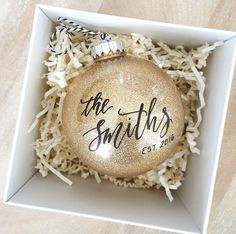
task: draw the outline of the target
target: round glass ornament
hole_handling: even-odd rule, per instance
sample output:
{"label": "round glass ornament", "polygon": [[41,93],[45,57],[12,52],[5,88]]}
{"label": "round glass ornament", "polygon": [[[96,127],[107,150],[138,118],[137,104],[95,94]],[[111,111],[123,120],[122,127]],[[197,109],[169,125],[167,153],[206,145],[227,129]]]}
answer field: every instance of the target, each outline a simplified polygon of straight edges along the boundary
{"label": "round glass ornament", "polygon": [[74,152],[81,160],[86,165],[100,173],[110,175],[116,177],[130,177],[139,175],[157,167],[161,163],[174,154],[182,134],[184,126],[184,110],[179,91],[167,73],[153,63],[149,61],[125,54],[124,47],[122,41],[109,41],[95,46],[92,50],[92,55],[96,61],[89,69],[78,77],[68,86],[66,95],[63,106],[62,127],[69,144]]}

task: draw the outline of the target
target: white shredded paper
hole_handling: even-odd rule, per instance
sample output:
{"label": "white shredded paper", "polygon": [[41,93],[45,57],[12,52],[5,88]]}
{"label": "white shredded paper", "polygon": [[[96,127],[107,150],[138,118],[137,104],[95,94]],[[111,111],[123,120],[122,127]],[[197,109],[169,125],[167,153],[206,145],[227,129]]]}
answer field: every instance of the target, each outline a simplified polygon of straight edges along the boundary
{"label": "white shredded paper", "polygon": [[[133,33],[130,35],[112,35],[113,39],[120,39],[124,41],[127,53],[149,60],[166,71],[180,91],[185,111],[185,131],[182,137],[176,153],[169,159],[164,162],[160,165],[144,174],[130,178],[116,178],[106,175],[102,175],[83,164],[77,156],[72,151],[61,131],[63,102],[66,94],[66,87],[70,84],[73,79],[77,77],[91,65],[95,62],[90,54],[91,47],[97,43],[97,39],[85,34],[79,33],[75,33],[72,37],[73,48],[65,55],[56,56],[48,49],[49,57],[44,63],[48,69],[48,73],[42,77],[48,85],[48,89],[41,103],[42,109],[37,115],[29,130],[30,133],[37,125],[40,122],[39,130],[40,136],[36,141],[34,145],[38,158],[36,167],[43,177],[47,176],[49,171],[53,173],[66,183],[72,185],[71,181],[65,177],[65,174],[78,174],[85,179],[92,175],[99,184],[104,180],[108,180],[118,186],[122,186],[126,188],[141,188],[146,189],[153,188],[158,189],[163,187],[170,201],[174,200],[170,190],[177,190],[182,183],[187,165],[187,159],[190,153],[201,153],[197,147],[196,139],[200,134],[198,128],[202,119],[201,111],[205,104],[204,95],[205,83],[206,79],[203,75],[202,69],[206,66],[206,61],[210,53],[218,46],[222,45],[222,42],[217,42],[211,45],[207,44],[191,50],[187,50],[182,46],[178,46],[171,48],[162,42],[153,43],[151,39],[139,34]],[[64,51],[68,46],[68,42],[66,34],[62,33],[55,47],[60,50]]]}

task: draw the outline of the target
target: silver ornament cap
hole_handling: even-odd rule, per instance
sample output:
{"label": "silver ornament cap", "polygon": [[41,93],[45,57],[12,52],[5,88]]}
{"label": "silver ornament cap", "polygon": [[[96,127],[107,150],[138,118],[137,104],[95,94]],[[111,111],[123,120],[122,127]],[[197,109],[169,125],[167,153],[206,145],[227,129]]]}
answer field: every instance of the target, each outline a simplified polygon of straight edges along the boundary
{"label": "silver ornament cap", "polygon": [[123,56],[125,53],[125,47],[123,41],[119,40],[112,40],[114,41],[109,41],[98,44],[91,48],[91,53],[92,57],[96,60],[102,60],[109,59],[115,57]]}

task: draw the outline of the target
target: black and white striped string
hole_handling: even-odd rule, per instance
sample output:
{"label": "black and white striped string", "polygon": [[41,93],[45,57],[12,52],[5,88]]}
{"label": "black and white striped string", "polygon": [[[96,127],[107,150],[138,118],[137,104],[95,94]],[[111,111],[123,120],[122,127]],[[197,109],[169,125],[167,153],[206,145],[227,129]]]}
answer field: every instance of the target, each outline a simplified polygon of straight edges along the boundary
{"label": "black and white striped string", "polygon": [[[98,38],[103,41],[109,41],[111,40],[111,36],[109,34],[102,32],[95,32],[88,29],[72,21],[62,17],[59,17],[58,19],[60,27],[59,25],[58,29],[51,35],[49,42],[49,45],[50,51],[56,55],[61,55],[65,54],[70,50],[72,49],[72,36],[74,32],[81,32]],[[69,48],[66,49],[62,51],[63,50],[58,51],[55,47],[54,45],[59,39],[61,33],[65,33],[67,36],[68,40]]]}

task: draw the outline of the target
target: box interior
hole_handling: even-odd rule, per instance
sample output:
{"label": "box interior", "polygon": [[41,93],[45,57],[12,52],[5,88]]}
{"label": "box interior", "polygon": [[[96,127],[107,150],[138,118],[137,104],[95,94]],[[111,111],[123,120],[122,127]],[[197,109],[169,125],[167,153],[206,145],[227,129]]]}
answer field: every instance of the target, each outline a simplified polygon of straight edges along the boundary
{"label": "box interior", "polygon": [[[234,65],[236,42],[236,33],[209,29],[195,28],[141,20],[78,11],[39,5],[36,9],[35,17],[25,78],[23,88],[23,92],[17,124],[4,200],[8,204],[33,207],[86,216],[167,230],[178,232],[193,233],[205,233],[208,220],[222,135]],[[79,22],[92,28],[99,28],[99,30],[121,33],[137,32],[157,40],[163,41],[171,45],[183,45],[191,48],[209,42],[214,42],[220,40],[226,41],[222,47],[217,48],[209,58],[205,74],[207,78],[206,89],[206,106],[204,110],[203,120],[200,131],[199,144],[201,155],[194,155],[190,157],[185,180],[182,187],[174,195],[174,202],[170,203],[162,191],[131,189],[125,189],[117,187],[110,183],[104,182],[98,184],[92,179],[85,180],[75,176],[70,177],[74,184],[70,188],[53,175],[43,178],[34,170],[36,157],[32,145],[37,135],[37,130],[30,134],[26,134],[30,124],[40,109],[40,101],[46,88],[40,77],[45,71],[42,62],[46,55],[45,50],[56,21],[59,15]]]}

